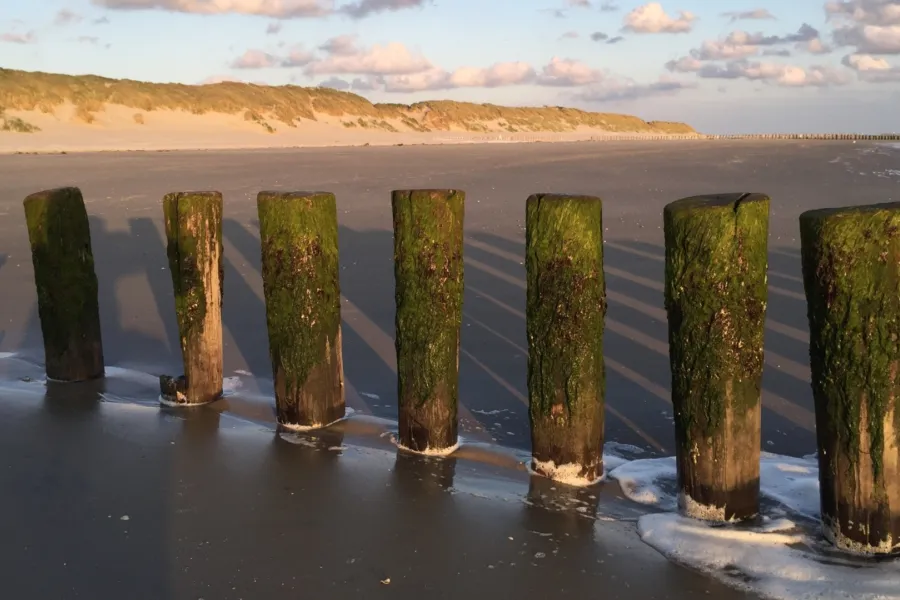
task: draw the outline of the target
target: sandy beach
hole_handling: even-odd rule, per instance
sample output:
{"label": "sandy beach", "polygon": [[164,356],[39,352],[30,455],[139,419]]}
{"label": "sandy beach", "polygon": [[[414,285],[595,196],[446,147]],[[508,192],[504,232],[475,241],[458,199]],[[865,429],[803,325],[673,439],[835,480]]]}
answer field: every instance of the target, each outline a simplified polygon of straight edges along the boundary
{"label": "sandy beach", "polygon": [[[198,115],[183,111],[161,109],[145,112],[119,105],[106,105],[89,124],[76,117],[76,108],[68,103],[55,108],[53,114],[37,110],[9,110],[4,114],[39,128],[33,133],[12,133],[0,131],[0,154],[31,153],[134,151],[185,150],[218,150],[401,145],[535,142],[567,142],[614,139],[618,136],[655,138],[655,133],[629,132],[617,133],[584,126],[565,132],[509,132],[499,126],[497,120],[485,123],[486,130],[482,132],[453,127],[445,131],[411,132],[399,119],[378,119],[317,114],[315,120],[304,120],[290,127],[273,120],[259,122],[245,119],[241,114],[214,113]],[[672,137],[696,137],[696,134],[686,134]]]}
{"label": "sandy beach", "polygon": [[[82,188],[90,217],[107,365],[152,376],[181,368],[170,278],[166,266],[161,200],[166,192],[211,188],[225,195],[225,374],[240,379],[241,393],[191,415],[158,410],[148,392],[88,385],[44,392],[0,404],[0,446],[9,460],[0,487],[22,492],[2,495],[4,514],[18,514],[2,556],[16,597],[240,598],[306,592],[333,597],[498,595],[526,589],[531,596],[578,597],[602,592],[612,598],[741,597],[670,564],[639,539],[616,482],[603,483],[589,520],[572,514],[578,510],[546,511],[518,503],[536,483],[510,457],[529,450],[525,334],[524,201],[531,192],[565,192],[598,195],[604,199],[605,264],[609,305],[604,345],[607,362],[607,441],[637,447],[647,457],[672,455],[674,448],[663,281],[662,207],[671,200],[702,193],[749,191],[770,194],[769,293],[763,401],[763,451],[800,458],[815,451],[814,418],[809,380],[806,308],[800,270],[797,216],[809,208],[897,201],[900,149],[868,143],[826,142],[674,142],[663,144],[634,142],[285,149],[0,156],[0,348],[39,370],[43,350],[21,200],[31,192],[68,184]],[[361,419],[396,419],[396,390],[390,189],[449,186],[466,191],[465,295],[460,374],[463,450],[479,456],[443,462],[396,459],[376,427],[315,448],[292,446],[271,435],[270,382],[255,196],[262,189],[334,191],[338,198],[345,367],[350,405]],[[473,494],[432,493],[453,468],[458,482]],[[99,392],[146,403],[137,410],[97,403]],[[113,560],[122,565],[114,578],[95,577]],[[50,547],[54,532],[63,531],[67,542]],[[498,450],[479,455],[478,443]],[[601,516],[616,515],[608,529]]]}

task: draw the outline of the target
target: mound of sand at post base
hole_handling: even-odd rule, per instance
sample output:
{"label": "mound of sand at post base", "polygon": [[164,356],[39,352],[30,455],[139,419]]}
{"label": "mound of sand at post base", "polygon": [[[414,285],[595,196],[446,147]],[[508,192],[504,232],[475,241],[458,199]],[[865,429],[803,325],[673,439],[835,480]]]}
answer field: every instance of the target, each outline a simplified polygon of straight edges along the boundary
{"label": "mound of sand at post base", "polygon": [[[55,107],[52,114],[36,110],[5,110],[5,117],[18,118],[41,130],[32,133],[0,132],[0,153],[36,153],[102,151],[206,150],[382,145],[405,145],[459,143],[570,142],[622,136],[647,137],[662,135],[658,133],[618,133],[582,126],[573,131],[560,133],[542,132],[511,133],[500,131],[481,133],[455,129],[422,133],[408,130],[399,119],[380,119],[399,131],[394,132],[372,126],[366,129],[359,126],[347,127],[344,123],[357,122],[357,117],[348,114],[340,117],[316,114],[317,120],[299,120],[293,128],[273,119],[264,121],[276,131],[269,133],[261,123],[246,120],[242,114],[213,113],[197,114],[179,110],[142,111],[121,105],[108,104],[94,114],[95,121],[89,124],[78,118],[75,105],[67,103]],[[491,129],[497,123],[484,123]]]}

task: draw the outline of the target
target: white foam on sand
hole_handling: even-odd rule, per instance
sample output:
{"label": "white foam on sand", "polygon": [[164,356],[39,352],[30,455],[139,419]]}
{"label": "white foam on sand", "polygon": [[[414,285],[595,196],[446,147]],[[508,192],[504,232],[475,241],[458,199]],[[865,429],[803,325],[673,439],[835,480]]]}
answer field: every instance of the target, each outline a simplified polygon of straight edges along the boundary
{"label": "white foam on sand", "polygon": [[18,354],[14,352],[0,352],[0,360],[6,359],[13,358]]}
{"label": "white foam on sand", "polygon": [[316,423],[308,425],[285,423],[279,422],[279,426],[292,432],[308,432],[323,429],[329,427],[347,419],[355,413],[355,410],[349,407],[345,407],[345,412],[344,416],[329,423]]}
{"label": "white foam on sand", "polygon": [[[761,495],[782,504],[788,511],[807,518],[818,519],[819,511],[819,496],[818,467],[814,456],[797,458],[762,452],[760,464]],[[633,501],[665,511],[675,511],[678,506],[676,483],[676,465],[674,456],[663,458],[634,460],[612,469],[609,476],[619,482],[624,494]]]}
{"label": "white foam on sand", "polygon": [[788,518],[772,518],[766,515],[765,503],[759,524],[713,524],[677,514],[678,504],[675,457],[631,461],[613,470],[609,476],[619,482],[624,494],[631,500],[666,512],[641,516],[638,522],[639,533],[644,541],[672,560],[707,573],[728,584],[776,599],[807,600],[830,598],[850,598],[864,600],[900,599],[900,562],[866,560],[835,551],[820,535],[818,468],[814,455],[798,458],[763,453],[761,457],[760,490],[762,497],[781,505],[772,513],[787,514]]}
{"label": "white foam on sand", "polygon": [[230,377],[225,377],[223,380],[223,396],[233,395],[235,392],[243,386],[243,382],[239,376],[234,376]]}
{"label": "white foam on sand", "polygon": [[665,511],[675,511],[678,506],[675,490],[676,464],[674,456],[654,459],[642,459],[624,463],[617,467],[610,467],[609,477],[617,481],[626,497],[635,502]]}
{"label": "white foam on sand", "polygon": [[579,464],[569,464],[557,465],[553,460],[545,461],[539,461],[532,458],[528,468],[530,473],[534,475],[546,477],[561,484],[568,485],[575,487],[588,487],[598,483],[605,478],[605,473],[598,477],[592,480],[585,477],[580,474],[583,470],[583,466]]}
{"label": "white foam on sand", "polygon": [[427,448],[424,450],[415,450],[401,444],[396,437],[392,436],[392,441],[397,448],[407,452],[424,456],[437,457],[445,457],[449,456],[458,450],[461,445],[461,441],[459,437],[454,445],[446,448]]}
{"label": "white foam on sand", "polygon": [[883,600],[900,598],[900,564],[893,562],[857,561],[825,556],[822,551],[814,551],[817,543],[811,540],[789,520],[772,521],[756,528],[745,528],[712,525],[671,513],[660,513],[640,517],[638,525],[639,534],[644,541],[672,560],[707,573],[731,585],[778,600],[815,600],[829,598],[844,598],[858,600]]}

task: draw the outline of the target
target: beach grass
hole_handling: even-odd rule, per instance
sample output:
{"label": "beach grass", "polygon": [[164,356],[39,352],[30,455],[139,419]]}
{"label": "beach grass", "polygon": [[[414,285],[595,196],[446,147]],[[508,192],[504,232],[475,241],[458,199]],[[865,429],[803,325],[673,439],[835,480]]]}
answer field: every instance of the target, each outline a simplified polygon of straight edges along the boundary
{"label": "beach grass", "polygon": [[150,83],[124,79],[120,80],[91,75],[70,75],[0,69],[0,110],[39,111],[50,114],[65,103],[73,105],[78,119],[90,125],[106,105],[121,105],[141,112],[148,117],[153,111],[172,110],[201,115],[209,113],[240,114],[273,133],[279,125],[292,128],[304,120],[317,121],[319,116],[348,117],[344,124],[354,121],[360,127],[399,132],[398,127],[420,132],[459,130],[478,132],[497,131],[522,132],[568,132],[583,127],[613,132],[664,133],[695,133],[692,127],[682,123],[643,120],[632,115],[591,112],[559,106],[527,107],[512,107],[441,100],[420,102],[408,105],[393,103],[374,104],[362,96],[325,87],[271,86],[234,82],[193,85],[170,83]]}

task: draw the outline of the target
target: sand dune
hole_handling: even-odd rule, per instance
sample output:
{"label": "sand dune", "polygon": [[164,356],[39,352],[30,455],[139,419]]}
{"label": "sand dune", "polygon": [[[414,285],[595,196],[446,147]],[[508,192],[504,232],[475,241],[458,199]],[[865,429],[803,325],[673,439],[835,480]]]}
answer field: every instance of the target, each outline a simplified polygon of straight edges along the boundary
{"label": "sand dune", "polygon": [[695,135],[693,128],[680,123],[648,122],[627,114],[595,113],[562,107],[506,107],[445,101],[423,102],[411,105],[373,103],[358,95],[325,88],[278,87],[229,82],[204,85],[155,84],[88,76],[71,76],[0,69],[0,153],[99,150],[205,149],[482,142],[487,141],[575,141],[615,135]]}

